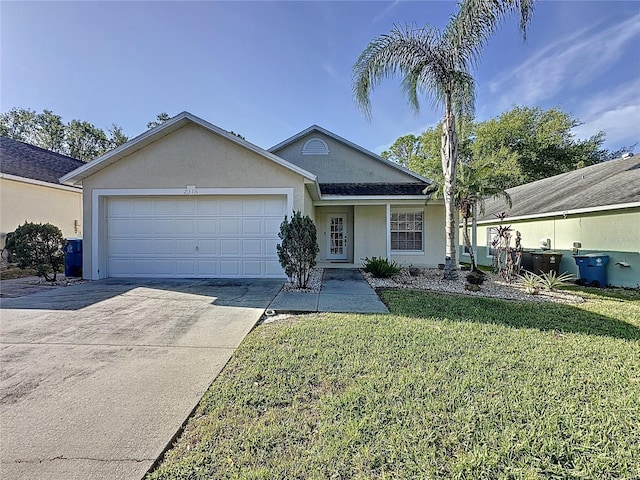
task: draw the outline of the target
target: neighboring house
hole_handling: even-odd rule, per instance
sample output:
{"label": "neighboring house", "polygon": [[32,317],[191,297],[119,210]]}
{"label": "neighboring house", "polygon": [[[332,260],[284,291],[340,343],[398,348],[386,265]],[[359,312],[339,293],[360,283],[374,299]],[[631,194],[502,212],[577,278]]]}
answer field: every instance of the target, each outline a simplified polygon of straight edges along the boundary
{"label": "neighboring house", "polygon": [[60,228],[65,238],[78,238],[82,236],[82,189],[76,186],[68,186],[60,183],[59,178],[85,164],[81,161],[28,144],[0,136],[0,243],[3,248],[7,233],[12,232],[20,225],[27,221],[35,223],[50,223]]}
{"label": "neighboring house", "polygon": [[298,209],[313,219],[318,229],[319,263],[327,265],[338,262],[359,266],[365,257],[387,257],[404,264],[436,266],[444,256],[444,207],[442,202],[426,202],[422,191],[430,181],[317,126],[313,126],[266,151],[185,111],[177,116],[63,177],[62,181],[72,185],[82,185],[84,190],[84,277],[94,279],[109,277],[283,277],[276,250],[279,228],[285,216]]}
{"label": "neighboring house", "polygon": [[[563,254],[560,270],[577,275],[578,271],[572,252],[575,243],[580,244],[578,254],[601,253],[610,255],[606,270],[609,286],[640,287],[640,156],[627,156],[516,187],[507,190],[512,200],[512,209],[501,199],[485,201],[485,212],[477,221],[478,263],[490,265],[492,260],[489,249],[497,225],[496,214],[505,211],[508,215],[504,221],[504,225],[511,225],[513,232],[518,231],[522,234],[522,243],[525,250],[539,250],[543,247]],[[465,255],[463,246],[461,254]]]}

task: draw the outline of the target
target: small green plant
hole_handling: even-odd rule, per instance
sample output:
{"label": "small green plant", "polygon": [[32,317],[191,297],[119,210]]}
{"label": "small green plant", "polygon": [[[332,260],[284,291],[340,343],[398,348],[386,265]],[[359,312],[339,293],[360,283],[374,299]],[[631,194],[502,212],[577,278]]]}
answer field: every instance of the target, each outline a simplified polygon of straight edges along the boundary
{"label": "small green plant", "polygon": [[316,257],[319,250],[317,243],[317,231],[313,222],[309,216],[302,216],[301,211],[293,212],[290,222],[286,215],[280,227],[279,237],[283,243],[276,245],[279,261],[285,272],[293,284],[298,288],[306,288],[312,268],[316,265]]}
{"label": "small green plant", "polygon": [[55,281],[57,275],[64,263],[64,253],[63,248],[65,240],[60,229],[52,224],[38,224],[26,222],[15,230],[11,240],[11,250],[15,255],[21,269],[30,268],[35,269],[38,275],[49,281]]}
{"label": "small green plant", "polygon": [[565,285],[574,280],[574,276],[566,272],[558,275],[553,270],[548,273],[544,273],[539,277],[542,287],[550,291],[552,291],[563,285]]}
{"label": "small green plant", "polygon": [[380,257],[372,257],[370,258],[366,257],[363,262],[362,267],[364,271],[370,273],[377,278],[387,278],[399,273],[401,270],[400,266],[394,261],[389,261],[388,259]]}
{"label": "small green plant", "polygon": [[538,294],[542,286],[542,281],[541,277],[531,272],[526,272],[522,275],[518,275],[517,284],[529,294],[534,295]]}

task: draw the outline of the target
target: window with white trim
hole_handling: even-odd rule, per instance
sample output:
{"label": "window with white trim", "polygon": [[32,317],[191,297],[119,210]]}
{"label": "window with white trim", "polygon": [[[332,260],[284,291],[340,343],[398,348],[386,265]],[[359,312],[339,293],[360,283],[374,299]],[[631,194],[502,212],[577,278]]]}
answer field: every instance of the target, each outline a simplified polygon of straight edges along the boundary
{"label": "window with white trim", "polygon": [[391,220],[390,230],[391,240],[391,251],[423,251],[423,211],[405,211],[403,212],[391,212]]}
{"label": "window with white trim", "polygon": [[487,258],[493,257],[497,252],[498,243],[499,239],[498,234],[498,229],[495,227],[488,227],[486,231],[487,233]]}

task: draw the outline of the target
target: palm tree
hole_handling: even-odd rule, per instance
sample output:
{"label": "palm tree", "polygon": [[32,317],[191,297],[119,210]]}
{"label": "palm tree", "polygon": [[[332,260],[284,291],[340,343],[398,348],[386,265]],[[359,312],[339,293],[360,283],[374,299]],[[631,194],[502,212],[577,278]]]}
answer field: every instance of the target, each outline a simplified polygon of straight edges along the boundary
{"label": "palm tree", "polygon": [[510,208],[512,205],[511,198],[504,188],[498,185],[494,180],[492,173],[495,167],[489,163],[477,165],[470,165],[464,162],[460,162],[456,185],[455,202],[457,208],[463,220],[463,242],[469,253],[472,272],[477,269],[474,249],[469,234],[469,218],[475,219],[477,210],[484,214],[485,199],[489,197],[498,198],[503,198]]}
{"label": "palm tree", "polygon": [[519,12],[521,30],[524,38],[533,10],[534,0],[462,0],[459,4],[459,10],[442,31],[428,26],[422,28],[394,27],[391,32],[374,38],[360,56],[353,68],[353,90],[356,103],[370,116],[371,112],[370,93],[385,78],[397,75],[402,76],[402,88],[411,106],[417,111],[419,107],[418,94],[424,94],[432,100],[433,104],[444,107],[441,140],[441,156],[444,186],[446,248],[445,253],[445,279],[457,278],[456,243],[455,238],[456,220],[455,192],[458,142],[455,123],[456,116],[473,113],[475,84],[470,68],[478,61],[483,48],[500,23],[515,11]]}

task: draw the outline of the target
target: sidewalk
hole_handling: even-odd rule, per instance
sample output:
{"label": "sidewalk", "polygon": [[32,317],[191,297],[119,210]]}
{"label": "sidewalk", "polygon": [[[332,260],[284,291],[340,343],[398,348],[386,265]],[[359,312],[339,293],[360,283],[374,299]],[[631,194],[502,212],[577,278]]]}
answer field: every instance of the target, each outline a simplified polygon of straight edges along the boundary
{"label": "sidewalk", "polygon": [[388,313],[388,309],[357,269],[345,269],[325,268],[323,276],[322,285],[319,293],[281,291],[272,302],[268,308],[277,312],[330,312],[353,313]]}

